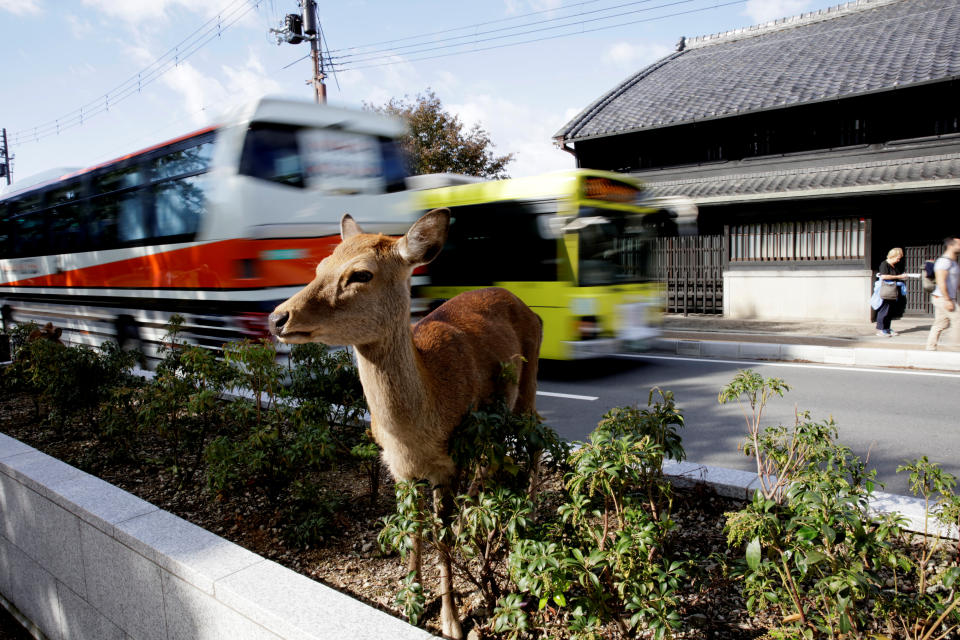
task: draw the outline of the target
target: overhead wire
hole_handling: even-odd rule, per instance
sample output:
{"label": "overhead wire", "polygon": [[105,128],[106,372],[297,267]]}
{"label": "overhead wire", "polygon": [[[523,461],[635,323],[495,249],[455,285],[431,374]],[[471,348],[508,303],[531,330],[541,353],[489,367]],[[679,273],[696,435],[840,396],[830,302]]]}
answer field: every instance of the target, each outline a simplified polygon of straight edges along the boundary
{"label": "overhead wire", "polygon": [[558,7],[530,12],[509,17],[466,25],[461,27],[457,27],[389,40],[332,50],[333,53],[389,44],[414,39],[418,39],[441,34],[470,29],[474,29],[488,25],[517,20],[536,15],[540,15],[546,13],[553,13],[579,6],[594,4],[603,0],[585,0],[580,2],[564,5]]}
{"label": "overhead wire", "polygon": [[[731,0],[727,2],[713,4],[706,7],[702,7],[608,25],[545,36],[514,42],[503,43],[482,47],[474,47],[461,51],[453,51],[440,54],[411,58],[395,55],[384,55],[363,61],[371,64],[354,63],[354,65],[348,64],[339,67],[338,71],[343,72],[450,57],[529,44],[638,24],[650,22],[676,16],[692,14],[738,4],[743,4],[748,0]],[[678,0],[656,8],[681,4],[695,0]],[[485,40],[500,40],[522,34],[513,34]],[[477,44],[476,42],[465,42],[459,46],[465,46]],[[567,27],[582,26],[581,22],[567,25]],[[555,26],[554,30],[563,27]]]}
{"label": "overhead wire", "polygon": [[10,136],[11,144],[21,144],[38,141],[84,123],[87,119],[105,112],[120,102],[139,92],[187,59],[225,31],[259,5],[259,0],[233,0],[219,12],[166,52],[137,73],[96,99],[62,116],[39,125],[18,130]]}
{"label": "overhead wire", "polygon": [[[655,0],[632,0],[632,1],[598,9],[594,9],[548,19],[506,27],[501,27],[484,31],[476,31],[470,34],[394,47],[375,49],[354,54],[335,56],[336,60],[348,60],[352,58],[362,57],[384,52],[396,53],[405,49],[420,47],[428,45],[439,45],[446,42],[454,42],[443,47],[461,46],[465,43],[456,43],[457,40],[470,39],[471,43],[491,40],[495,38],[477,39],[482,36],[536,26],[533,30],[500,36],[506,38],[536,32],[562,28],[570,25],[615,18],[663,7],[668,5],[663,5],[630,11],[594,18],[588,20],[571,22],[565,25],[555,25],[551,27],[543,27],[547,23],[570,20],[579,17],[612,11],[625,7],[651,3]],[[670,4],[679,4],[692,2],[697,0],[683,0]]]}

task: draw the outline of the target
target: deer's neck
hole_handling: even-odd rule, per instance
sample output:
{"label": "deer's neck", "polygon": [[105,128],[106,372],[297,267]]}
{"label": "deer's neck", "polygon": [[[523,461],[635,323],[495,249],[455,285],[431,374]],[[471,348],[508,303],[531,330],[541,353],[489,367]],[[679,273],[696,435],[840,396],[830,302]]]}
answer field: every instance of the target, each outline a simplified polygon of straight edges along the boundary
{"label": "deer's neck", "polygon": [[430,407],[430,397],[419,356],[414,346],[411,330],[407,322],[402,322],[380,341],[356,347],[359,374],[371,415],[382,426],[389,429],[392,424],[400,427],[416,423]]}

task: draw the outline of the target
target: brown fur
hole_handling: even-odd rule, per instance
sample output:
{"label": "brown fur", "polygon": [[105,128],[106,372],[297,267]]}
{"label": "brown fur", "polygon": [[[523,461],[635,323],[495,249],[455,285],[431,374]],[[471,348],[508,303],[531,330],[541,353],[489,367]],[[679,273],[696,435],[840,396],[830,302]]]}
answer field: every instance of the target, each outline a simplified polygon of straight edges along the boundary
{"label": "brown fur", "polygon": [[58,344],[63,345],[61,340],[62,330],[61,328],[55,328],[51,322],[48,322],[44,327],[31,331],[26,340],[28,343],[40,340],[46,340]]}
{"label": "brown fur", "polygon": [[[448,210],[435,210],[423,216],[402,239],[363,233],[348,215],[341,223],[343,242],[317,267],[315,279],[271,314],[271,328],[283,342],[317,342],[355,346],[361,383],[370,409],[373,436],[382,448],[384,460],[396,481],[425,479],[442,489],[435,497],[438,510],[446,502],[457,471],[449,454],[449,438],[470,408],[490,399],[497,389],[503,364],[513,364],[519,384],[507,387],[507,405],[520,414],[535,411],[536,376],[542,329],[541,320],[511,292],[497,288],[480,289],[454,297],[410,328],[410,278],[414,268],[431,261],[443,246],[449,221]],[[444,636],[462,637],[453,599],[448,556],[441,565],[442,621]],[[359,271],[373,275],[368,282],[353,281]]]}

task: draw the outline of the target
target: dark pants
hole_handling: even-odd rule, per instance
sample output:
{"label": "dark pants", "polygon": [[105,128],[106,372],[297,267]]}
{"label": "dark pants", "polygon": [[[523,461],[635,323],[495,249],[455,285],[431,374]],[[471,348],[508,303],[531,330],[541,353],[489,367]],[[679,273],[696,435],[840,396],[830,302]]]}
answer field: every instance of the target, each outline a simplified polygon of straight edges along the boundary
{"label": "dark pants", "polygon": [[876,326],[877,330],[889,331],[890,329],[892,319],[892,308],[896,302],[891,300],[883,300],[882,306],[877,309],[876,318]]}

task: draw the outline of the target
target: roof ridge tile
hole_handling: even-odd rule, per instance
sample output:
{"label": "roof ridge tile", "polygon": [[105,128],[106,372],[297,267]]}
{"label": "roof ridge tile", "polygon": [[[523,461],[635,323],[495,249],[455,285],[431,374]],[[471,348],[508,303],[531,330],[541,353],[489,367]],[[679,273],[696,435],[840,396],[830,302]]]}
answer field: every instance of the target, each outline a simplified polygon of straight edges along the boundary
{"label": "roof ridge tile", "polygon": [[815,11],[803,13],[749,26],[717,33],[693,37],[685,40],[685,49],[692,49],[741,39],[793,28],[831,19],[903,0],[852,0],[847,2]]}

